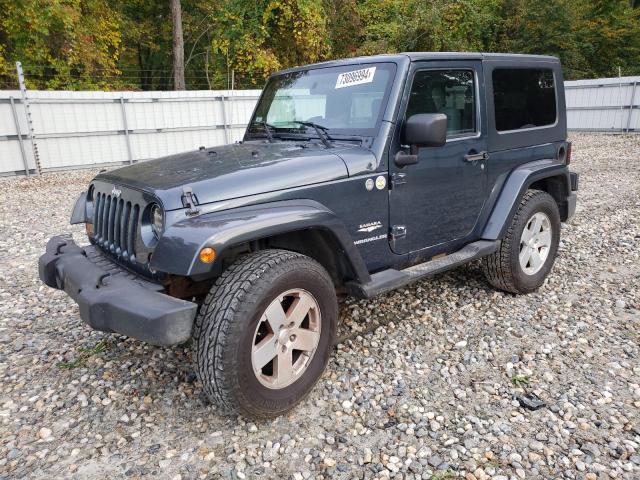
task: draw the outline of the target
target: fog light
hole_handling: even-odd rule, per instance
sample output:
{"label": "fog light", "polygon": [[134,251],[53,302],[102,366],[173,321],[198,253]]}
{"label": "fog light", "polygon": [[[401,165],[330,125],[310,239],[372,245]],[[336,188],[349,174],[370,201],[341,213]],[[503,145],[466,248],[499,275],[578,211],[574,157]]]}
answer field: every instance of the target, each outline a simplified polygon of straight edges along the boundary
{"label": "fog light", "polygon": [[216,255],[214,248],[206,247],[200,251],[199,257],[201,261],[201,262],[209,264],[214,262]]}

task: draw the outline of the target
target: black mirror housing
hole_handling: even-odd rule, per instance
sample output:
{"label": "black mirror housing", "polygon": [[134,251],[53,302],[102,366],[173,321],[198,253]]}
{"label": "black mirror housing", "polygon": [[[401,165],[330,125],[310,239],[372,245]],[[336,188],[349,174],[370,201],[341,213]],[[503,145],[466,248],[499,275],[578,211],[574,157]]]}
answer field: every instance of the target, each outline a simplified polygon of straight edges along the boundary
{"label": "black mirror housing", "polygon": [[436,147],[443,146],[446,142],[447,120],[447,115],[440,113],[430,113],[428,114],[417,114],[413,115],[406,120],[404,127],[404,143],[414,147]]}

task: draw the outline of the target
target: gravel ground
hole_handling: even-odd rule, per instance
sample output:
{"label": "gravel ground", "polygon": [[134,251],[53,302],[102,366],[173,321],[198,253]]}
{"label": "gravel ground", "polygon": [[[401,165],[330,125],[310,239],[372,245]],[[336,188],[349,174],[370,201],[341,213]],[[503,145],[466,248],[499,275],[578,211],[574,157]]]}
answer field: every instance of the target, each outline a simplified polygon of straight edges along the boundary
{"label": "gravel ground", "polygon": [[[575,479],[640,479],[640,144],[640,136],[574,136],[573,169],[582,173],[577,217],[564,227],[560,255],[548,282],[535,294],[515,297],[489,289],[476,263],[371,301],[347,301],[342,308],[341,340],[326,372],[308,399],[286,417],[259,424],[221,416],[205,401],[192,372],[188,347],[158,348],[118,336],[92,331],[80,321],[76,305],[63,293],[44,287],[37,278],[37,259],[50,235],[71,232],[78,242],[86,243],[82,229],[67,225],[72,202],[96,171],[48,174],[40,178],[2,180],[0,189],[0,478],[254,478],[378,478],[475,479],[568,478]],[[535,412],[520,407],[514,393],[534,392],[548,404]]]}

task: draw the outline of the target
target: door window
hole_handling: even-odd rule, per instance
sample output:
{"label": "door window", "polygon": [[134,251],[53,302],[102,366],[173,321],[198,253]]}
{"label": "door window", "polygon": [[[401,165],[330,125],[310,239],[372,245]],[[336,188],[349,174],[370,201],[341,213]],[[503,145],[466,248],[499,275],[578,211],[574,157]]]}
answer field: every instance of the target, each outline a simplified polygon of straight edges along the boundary
{"label": "door window", "polygon": [[473,71],[458,69],[417,71],[414,77],[406,114],[406,119],[415,114],[434,113],[444,113],[447,117],[447,137],[468,136],[477,132],[476,117],[475,83]]}

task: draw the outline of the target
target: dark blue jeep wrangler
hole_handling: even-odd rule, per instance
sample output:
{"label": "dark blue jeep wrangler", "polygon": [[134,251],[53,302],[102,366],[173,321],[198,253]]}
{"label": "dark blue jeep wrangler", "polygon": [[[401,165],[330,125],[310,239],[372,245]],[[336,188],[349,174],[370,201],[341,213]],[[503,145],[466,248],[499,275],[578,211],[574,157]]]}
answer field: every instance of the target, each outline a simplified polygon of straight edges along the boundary
{"label": "dark blue jeep wrangler", "polygon": [[79,305],[81,318],[95,329],[127,335],[157,345],[174,345],[193,338],[194,367],[207,395],[223,410],[253,417],[272,417],[289,410],[309,392],[325,367],[335,339],[338,312],[337,293],[367,298],[480,258],[489,283],[511,293],[529,293],[540,287],[552,268],[559,244],[561,224],[575,213],[578,176],[568,170],[571,148],[567,140],[563,76],[559,61],[554,57],[467,53],[410,53],[333,61],[284,71],[270,76],[241,143],[175,155],[98,174],[77,201],[70,223],[85,223],[90,245],[81,248],[64,235],[52,238],[39,262],[40,278],[49,286],[65,290]]}

